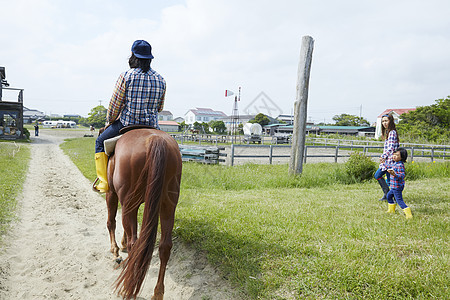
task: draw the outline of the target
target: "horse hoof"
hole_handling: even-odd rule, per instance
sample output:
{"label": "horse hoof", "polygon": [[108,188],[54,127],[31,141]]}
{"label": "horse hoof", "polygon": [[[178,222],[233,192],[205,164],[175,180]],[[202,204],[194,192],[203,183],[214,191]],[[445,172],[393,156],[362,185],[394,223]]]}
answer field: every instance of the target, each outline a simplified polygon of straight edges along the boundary
{"label": "horse hoof", "polygon": [[120,257],[115,258],[115,264],[116,262],[119,266],[123,261],[122,257],[118,256]]}

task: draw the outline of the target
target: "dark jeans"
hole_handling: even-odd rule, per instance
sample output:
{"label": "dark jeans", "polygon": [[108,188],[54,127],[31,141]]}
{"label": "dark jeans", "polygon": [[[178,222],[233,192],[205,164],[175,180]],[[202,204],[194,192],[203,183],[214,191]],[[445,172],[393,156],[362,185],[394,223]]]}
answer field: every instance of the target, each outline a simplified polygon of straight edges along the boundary
{"label": "dark jeans", "polygon": [[386,171],[387,170],[383,171],[379,168],[375,173],[374,178],[378,180],[386,174],[386,182],[389,187],[390,184],[390,174]]}
{"label": "dark jeans", "polygon": [[399,206],[403,209],[407,208],[408,207],[405,203],[402,196],[403,187],[401,188],[391,188],[387,195],[387,199],[388,203],[392,204],[396,203],[394,201],[394,197],[395,195],[395,200]]}
{"label": "dark jeans", "polygon": [[104,152],[105,152],[104,147],[104,141],[110,138],[112,138],[118,135],[119,135],[119,133],[120,129],[124,127],[121,122],[117,120],[105,129],[105,131],[101,134],[99,136],[96,140],[95,147],[95,153]]}

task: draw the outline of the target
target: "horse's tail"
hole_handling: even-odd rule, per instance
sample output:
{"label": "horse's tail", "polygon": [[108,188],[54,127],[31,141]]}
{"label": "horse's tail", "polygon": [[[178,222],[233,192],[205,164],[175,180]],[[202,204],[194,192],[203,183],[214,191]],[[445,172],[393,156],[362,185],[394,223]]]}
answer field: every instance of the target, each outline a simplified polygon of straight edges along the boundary
{"label": "horse's tail", "polygon": [[142,172],[147,172],[147,176],[140,176],[139,180],[143,180],[135,184],[145,188],[145,204],[140,235],[136,242],[129,251],[128,257],[124,264],[124,267],[116,283],[116,289],[119,289],[119,294],[126,299],[136,298],[139,292],[149,267],[151,260],[155,244],[157,232],[160,206],[164,180],[166,164],[166,141],[157,135],[153,135],[150,140],[146,155],[146,162]]}

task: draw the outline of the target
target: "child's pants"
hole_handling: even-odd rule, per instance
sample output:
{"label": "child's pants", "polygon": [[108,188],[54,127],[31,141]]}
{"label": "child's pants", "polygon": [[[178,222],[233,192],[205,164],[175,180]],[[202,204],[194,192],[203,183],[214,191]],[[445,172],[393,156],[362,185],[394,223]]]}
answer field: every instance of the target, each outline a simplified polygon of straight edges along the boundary
{"label": "child's pants", "polygon": [[408,207],[405,203],[402,196],[403,187],[401,188],[391,188],[387,195],[387,199],[388,203],[392,204],[396,203],[394,201],[394,197],[395,195],[395,200],[399,206],[403,209],[407,208]]}

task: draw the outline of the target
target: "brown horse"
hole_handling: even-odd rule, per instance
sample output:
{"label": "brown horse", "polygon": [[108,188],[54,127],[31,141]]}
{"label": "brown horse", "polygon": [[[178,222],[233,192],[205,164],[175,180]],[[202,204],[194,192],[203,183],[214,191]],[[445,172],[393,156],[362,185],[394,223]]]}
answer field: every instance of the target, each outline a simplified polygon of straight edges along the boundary
{"label": "brown horse", "polygon": [[[179,196],[182,167],[181,155],[177,142],[162,130],[148,129],[136,129],[126,132],[117,142],[114,155],[110,156],[108,168],[108,178],[110,190],[106,195],[108,211],[108,218],[107,225],[110,236],[111,250],[116,259],[120,259],[119,252],[115,237],[116,217],[119,200],[122,207],[122,221],[124,229],[124,236],[122,240],[122,245],[128,252],[128,258],[123,262],[124,267],[116,282],[116,290],[126,299],[136,298],[148,270],[155,244],[159,218],[161,223],[161,239],[159,245],[160,268],[157,282],[152,299],[163,299],[164,291],[164,279],[166,267],[172,246],[172,234],[175,211]],[[137,219],[138,207],[145,202],[142,224],[139,239],[137,231],[138,224]]]}

